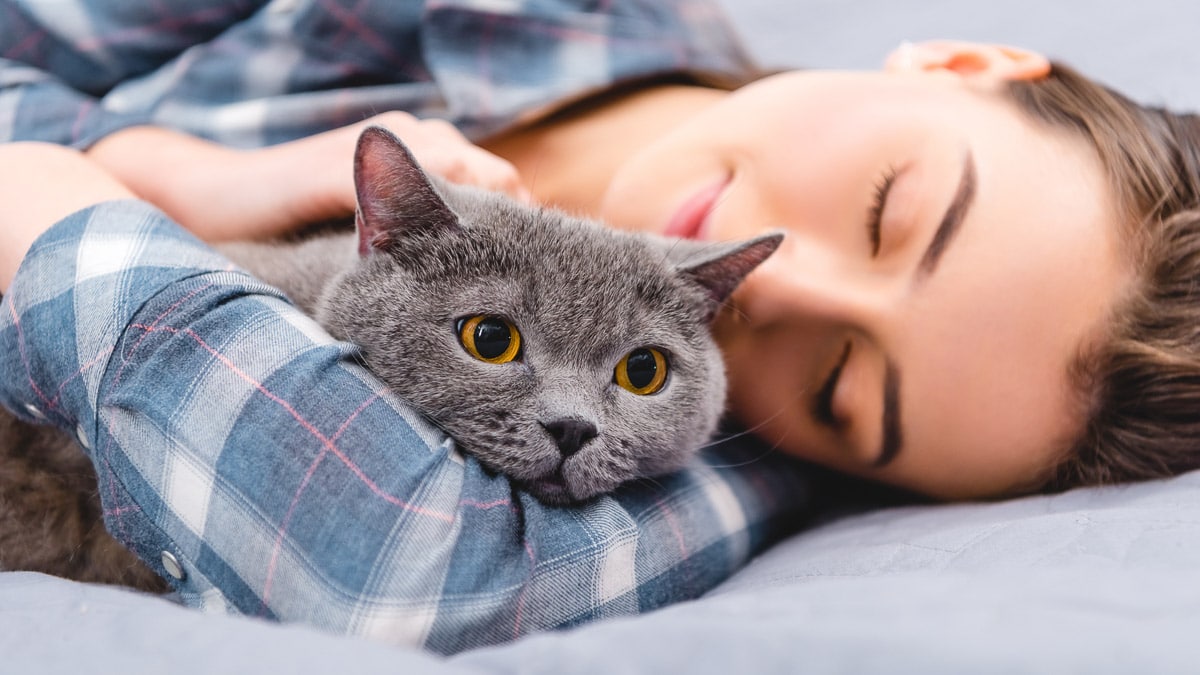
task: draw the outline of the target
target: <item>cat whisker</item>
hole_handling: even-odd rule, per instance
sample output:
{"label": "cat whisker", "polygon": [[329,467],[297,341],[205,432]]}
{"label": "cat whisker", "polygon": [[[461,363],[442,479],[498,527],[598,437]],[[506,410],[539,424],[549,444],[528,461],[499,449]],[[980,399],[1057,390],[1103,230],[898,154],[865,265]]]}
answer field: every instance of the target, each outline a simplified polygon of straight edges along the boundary
{"label": "cat whisker", "polygon": [[655,477],[646,476],[638,478],[631,482],[635,483],[639,485],[644,485],[659,490],[666,490],[665,485]]}
{"label": "cat whisker", "polygon": [[[781,405],[777,411],[752,426],[748,427],[733,435],[712,441],[701,447],[702,449],[720,442],[724,440],[730,440],[738,438],[742,436],[752,434],[784,414],[789,408],[789,402]],[[794,398],[799,399],[803,394],[803,392]]]}
{"label": "cat whisker", "polygon": [[[763,419],[756,424],[731,435],[715,439],[698,447],[699,451],[708,450],[725,442],[734,440],[749,435],[754,435],[757,431],[781,416],[791,408],[790,402],[781,405],[777,411]],[[769,443],[768,447],[756,457],[742,462],[727,464],[710,464],[709,467],[721,469],[741,467],[759,461],[779,450],[781,444],[778,440],[771,442],[759,437],[765,443]],[[794,400],[798,400],[804,395],[805,389],[795,395]],[[788,429],[780,436],[785,436],[794,421],[789,419]]]}
{"label": "cat whisker", "polygon": [[[719,464],[713,463],[708,463],[707,466],[714,469],[728,469],[741,467],[756,463],[776,453],[779,449],[779,443],[776,441],[765,446],[763,451],[752,457],[743,461],[737,462]],[[739,433],[714,440],[701,446],[698,451],[704,451],[716,447],[725,442],[732,441],[745,436],[753,435],[753,430],[744,430]],[[766,444],[766,439],[758,438]]]}
{"label": "cat whisker", "polygon": [[749,316],[742,308],[735,297],[731,296],[722,306],[722,310],[733,314],[739,323],[747,323],[751,320]]}
{"label": "cat whisker", "polygon": [[667,489],[665,485],[661,481],[651,478],[649,478],[645,481],[657,490],[662,491],[666,491]]}
{"label": "cat whisker", "polygon": [[780,449],[777,443],[768,446],[760,453],[743,461],[719,464],[711,463],[707,464],[708,468],[717,469],[731,469],[751,465],[761,461],[774,454]]}
{"label": "cat whisker", "polygon": [[534,165],[530,171],[528,188],[530,195],[536,194],[536,188],[541,166],[540,158]]}
{"label": "cat whisker", "polygon": [[670,245],[663,254],[662,262],[666,263],[678,247],[685,242],[689,242],[693,247],[694,252],[679,262],[686,264],[690,260],[694,258],[704,258],[711,249],[715,249],[723,246],[725,242],[712,241],[677,238],[672,241]]}

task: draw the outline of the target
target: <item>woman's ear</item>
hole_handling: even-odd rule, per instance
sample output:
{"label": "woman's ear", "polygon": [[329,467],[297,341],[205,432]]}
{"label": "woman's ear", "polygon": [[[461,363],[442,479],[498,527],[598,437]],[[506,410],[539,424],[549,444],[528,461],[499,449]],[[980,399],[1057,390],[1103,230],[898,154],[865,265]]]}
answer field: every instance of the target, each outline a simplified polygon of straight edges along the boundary
{"label": "woman's ear", "polygon": [[1009,46],[956,41],[928,41],[917,43],[904,42],[886,58],[884,68],[885,72],[948,72],[970,79],[999,80],[1007,81],[1036,79],[1046,76],[1050,70],[1050,61],[1040,54],[1019,48]]}

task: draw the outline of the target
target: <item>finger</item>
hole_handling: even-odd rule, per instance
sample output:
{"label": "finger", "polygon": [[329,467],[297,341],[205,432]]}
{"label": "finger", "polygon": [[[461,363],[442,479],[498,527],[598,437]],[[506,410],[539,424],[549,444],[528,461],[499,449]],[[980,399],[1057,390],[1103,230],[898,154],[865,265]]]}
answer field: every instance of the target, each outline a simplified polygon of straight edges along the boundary
{"label": "finger", "polygon": [[480,151],[474,159],[473,166],[480,185],[491,190],[503,192],[522,201],[529,202],[530,194],[523,184],[516,168],[510,162],[485,151]]}
{"label": "finger", "polygon": [[420,119],[399,110],[373,116],[367,123],[385,127],[398,136],[408,147],[419,164],[428,172],[451,182],[505,193],[523,202],[531,202],[531,194],[523,184],[515,167],[509,162],[471,143],[461,131],[448,121],[437,118]]}
{"label": "finger", "polygon": [[505,193],[521,201],[530,202],[530,194],[523,184],[515,167],[510,162],[477,147],[471,146],[466,148],[456,148],[457,152],[431,157],[425,165],[426,170],[451,182]]}
{"label": "finger", "polygon": [[515,171],[497,171],[485,169],[475,174],[474,184],[488,190],[504,193],[513,198],[524,203],[529,203],[533,200],[530,191],[523,185]]}

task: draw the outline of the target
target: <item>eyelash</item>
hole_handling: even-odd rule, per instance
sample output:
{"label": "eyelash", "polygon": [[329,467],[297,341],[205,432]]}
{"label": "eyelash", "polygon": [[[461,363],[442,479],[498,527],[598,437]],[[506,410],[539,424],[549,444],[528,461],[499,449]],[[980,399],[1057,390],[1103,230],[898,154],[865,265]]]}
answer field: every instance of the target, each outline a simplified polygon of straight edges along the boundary
{"label": "eyelash", "polygon": [[868,212],[867,228],[872,248],[872,257],[878,254],[881,244],[881,231],[882,217],[887,198],[897,176],[897,170],[893,167],[889,166],[877,181],[875,185],[872,204]]}
{"label": "eyelash", "polygon": [[848,340],[837,363],[823,382],[814,399],[812,409],[813,416],[820,424],[838,431],[845,423],[836,417],[832,410],[832,399],[841,375],[850,355],[852,343]]}

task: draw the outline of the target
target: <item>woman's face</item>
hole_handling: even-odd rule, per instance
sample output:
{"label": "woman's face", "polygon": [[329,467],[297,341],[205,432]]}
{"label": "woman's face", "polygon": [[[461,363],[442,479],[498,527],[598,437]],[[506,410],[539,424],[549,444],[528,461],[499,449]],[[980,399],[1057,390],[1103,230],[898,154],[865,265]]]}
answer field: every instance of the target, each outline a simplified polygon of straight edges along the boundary
{"label": "woman's face", "polygon": [[886,73],[799,72],[776,75],[733,93],[623,165],[605,196],[601,216],[620,227],[709,240],[736,240],[773,230],[786,230],[784,245],[739,289],[735,311],[717,325],[729,366],[732,410],[758,433],[788,452],[838,469],[945,498],[994,495],[1018,489],[1042,478],[1080,426],[1084,414],[1068,373],[1080,350],[1097,338],[1128,276],[1118,254],[1116,210],[1099,161],[1083,142],[1031,121],[1004,98],[997,83],[946,72]]}

